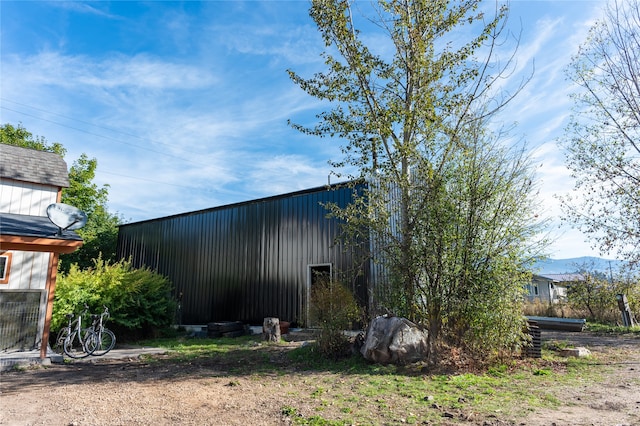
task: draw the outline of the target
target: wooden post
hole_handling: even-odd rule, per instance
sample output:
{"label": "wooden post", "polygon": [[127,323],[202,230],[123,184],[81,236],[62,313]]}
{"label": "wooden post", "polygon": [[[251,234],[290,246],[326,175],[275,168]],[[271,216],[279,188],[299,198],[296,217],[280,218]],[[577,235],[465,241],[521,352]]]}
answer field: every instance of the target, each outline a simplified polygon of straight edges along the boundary
{"label": "wooden post", "polygon": [[44,360],[47,356],[47,351],[49,344],[50,324],[51,326],[52,313],[55,291],[56,286],[57,270],[59,258],[59,253],[50,253],[48,272],[45,290],[47,302],[45,310],[45,317],[40,346],[40,358]]}
{"label": "wooden post", "polygon": [[279,318],[272,317],[264,318],[263,327],[263,339],[267,341],[274,342],[279,342],[281,338],[281,334],[279,322]]}

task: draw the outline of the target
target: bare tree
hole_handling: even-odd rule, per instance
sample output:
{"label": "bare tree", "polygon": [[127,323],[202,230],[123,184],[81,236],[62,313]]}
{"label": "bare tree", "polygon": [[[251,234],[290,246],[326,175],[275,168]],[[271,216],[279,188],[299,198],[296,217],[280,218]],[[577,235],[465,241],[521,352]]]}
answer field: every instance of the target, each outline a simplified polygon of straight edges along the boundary
{"label": "bare tree", "polygon": [[568,166],[576,179],[575,194],[564,199],[564,209],[569,220],[590,237],[603,253],[616,249],[628,260],[636,264],[640,261],[640,2],[636,0],[615,1],[606,7],[604,17],[593,25],[587,39],[573,58],[566,73],[579,89],[573,94],[574,112],[562,142],[566,149]]}

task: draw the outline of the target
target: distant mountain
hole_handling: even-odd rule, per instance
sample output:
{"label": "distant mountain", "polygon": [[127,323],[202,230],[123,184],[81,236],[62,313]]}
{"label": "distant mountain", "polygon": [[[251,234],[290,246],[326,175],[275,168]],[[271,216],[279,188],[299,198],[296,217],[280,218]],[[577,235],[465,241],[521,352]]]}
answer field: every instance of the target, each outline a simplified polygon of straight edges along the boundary
{"label": "distant mountain", "polygon": [[577,272],[581,269],[604,272],[608,273],[610,271],[617,272],[621,267],[625,265],[625,261],[616,260],[612,260],[595,257],[581,257],[565,259],[545,259],[538,262],[534,265],[533,272],[537,274],[560,274]]}

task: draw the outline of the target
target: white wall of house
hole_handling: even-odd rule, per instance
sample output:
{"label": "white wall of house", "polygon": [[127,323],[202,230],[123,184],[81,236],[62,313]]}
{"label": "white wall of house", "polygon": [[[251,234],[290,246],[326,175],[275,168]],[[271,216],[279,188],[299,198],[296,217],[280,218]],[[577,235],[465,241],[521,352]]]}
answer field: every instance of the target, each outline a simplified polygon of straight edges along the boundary
{"label": "white wall of house", "polygon": [[567,294],[567,289],[565,285],[557,281],[538,276],[534,276],[531,283],[527,287],[526,301],[536,303],[537,302],[545,304],[553,304],[562,302],[566,302]]}
{"label": "white wall of house", "polygon": [[4,285],[0,285],[0,289],[11,290],[45,290],[48,273],[48,267],[51,254],[44,252],[34,252],[12,251],[12,258],[9,278],[9,282]]}
{"label": "white wall of house", "polygon": [[[9,278],[7,284],[0,284],[0,289],[8,297],[11,293],[22,292],[39,293],[39,306],[29,305],[26,315],[24,307],[18,311],[32,320],[37,318],[36,325],[34,346],[39,347],[41,343],[41,338],[45,320],[47,299],[46,294],[46,287],[51,253],[41,252],[11,251],[11,262],[9,266]],[[46,208],[51,204],[56,203],[58,195],[58,188],[41,184],[2,179],[0,183],[0,212],[33,216],[46,216]],[[18,332],[15,328],[9,330]]]}
{"label": "white wall of house", "polygon": [[0,183],[0,212],[6,213],[27,215],[34,216],[46,216],[46,208],[51,204],[56,202],[58,192],[56,187],[49,186],[38,184],[3,179]]}
{"label": "white wall of house", "polygon": [[[46,208],[57,201],[58,189],[51,186],[19,181],[3,178],[0,182],[0,212],[36,216],[46,216]],[[51,254],[44,252],[31,252],[13,251],[8,285],[0,285],[0,289],[13,290],[45,290],[49,261]]]}

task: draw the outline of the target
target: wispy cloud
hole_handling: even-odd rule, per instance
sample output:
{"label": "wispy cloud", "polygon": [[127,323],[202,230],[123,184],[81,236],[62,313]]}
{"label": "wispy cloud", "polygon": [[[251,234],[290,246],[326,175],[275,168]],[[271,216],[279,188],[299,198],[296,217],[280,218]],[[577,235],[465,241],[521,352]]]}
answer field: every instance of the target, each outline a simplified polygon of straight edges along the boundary
{"label": "wispy cloud", "polygon": [[323,183],[318,180],[319,171],[327,175],[327,179],[324,183],[327,183],[330,170],[328,164],[315,161],[311,158],[300,155],[279,155],[277,156],[260,159],[250,164],[250,169],[247,182],[251,182],[251,185],[266,193],[278,194],[287,192],[293,189],[298,190],[317,186]]}
{"label": "wispy cloud", "polygon": [[90,4],[85,2],[69,1],[49,1],[50,6],[70,11],[78,14],[99,16],[104,18],[113,19],[124,19],[117,15],[113,14],[102,8],[95,6],[100,6],[100,3],[95,3],[95,5]]}
{"label": "wispy cloud", "polygon": [[104,60],[96,60],[81,55],[75,56],[62,54],[58,52],[45,52],[28,57],[8,56],[3,59],[3,68],[8,74],[3,83],[11,89],[11,75],[22,81],[26,80],[34,84],[57,86],[62,89],[73,90],[88,88],[114,89],[122,88],[161,89],[165,90],[180,89],[196,89],[210,86],[220,81],[209,70],[152,57],[145,54],[131,56],[115,55]]}

